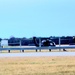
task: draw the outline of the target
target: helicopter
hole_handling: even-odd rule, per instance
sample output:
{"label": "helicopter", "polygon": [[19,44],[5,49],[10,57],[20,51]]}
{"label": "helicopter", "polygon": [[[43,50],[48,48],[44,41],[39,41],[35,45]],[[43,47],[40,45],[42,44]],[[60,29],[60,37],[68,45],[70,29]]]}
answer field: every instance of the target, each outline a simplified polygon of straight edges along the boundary
{"label": "helicopter", "polygon": [[[52,47],[56,46],[55,42],[54,42],[48,38],[46,39],[42,39],[40,37],[38,42],[38,38],[34,37],[33,37],[33,41],[36,47],[40,47],[39,46],[43,47],[47,47],[51,46]],[[51,51],[51,49],[48,50]]]}

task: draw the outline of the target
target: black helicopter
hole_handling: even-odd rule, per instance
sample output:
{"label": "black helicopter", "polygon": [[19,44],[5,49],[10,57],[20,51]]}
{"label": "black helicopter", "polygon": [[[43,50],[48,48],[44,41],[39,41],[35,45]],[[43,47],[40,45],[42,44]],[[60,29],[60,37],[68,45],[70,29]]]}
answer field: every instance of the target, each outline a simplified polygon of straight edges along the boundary
{"label": "black helicopter", "polygon": [[[53,41],[49,39],[45,39],[41,40],[41,42],[38,41],[36,37],[33,37],[33,40],[36,47],[39,47],[39,43],[42,43],[40,44],[42,48],[43,47],[47,47],[52,46],[56,46],[55,42],[53,42]],[[51,49],[48,50],[51,51]]]}

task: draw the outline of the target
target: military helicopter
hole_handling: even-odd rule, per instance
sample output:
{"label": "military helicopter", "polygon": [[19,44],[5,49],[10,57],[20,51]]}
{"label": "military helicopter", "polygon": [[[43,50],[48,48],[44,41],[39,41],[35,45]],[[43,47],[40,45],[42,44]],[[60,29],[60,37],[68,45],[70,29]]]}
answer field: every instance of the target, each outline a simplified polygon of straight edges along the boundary
{"label": "military helicopter", "polygon": [[[56,46],[55,42],[54,42],[48,38],[49,39],[42,39],[41,41],[41,37],[39,42],[38,39],[35,37],[33,37],[33,41],[36,47],[40,47],[39,46],[43,47],[47,47],[52,46],[50,47],[55,46]],[[48,50],[51,51],[51,49]]]}

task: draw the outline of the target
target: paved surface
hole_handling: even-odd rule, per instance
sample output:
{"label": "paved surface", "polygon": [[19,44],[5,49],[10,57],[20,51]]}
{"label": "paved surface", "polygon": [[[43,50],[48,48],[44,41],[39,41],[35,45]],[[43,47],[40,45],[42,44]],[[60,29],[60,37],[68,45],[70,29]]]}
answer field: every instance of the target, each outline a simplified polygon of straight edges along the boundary
{"label": "paved surface", "polygon": [[0,53],[0,57],[34,57],[47,56],[75,56],[75,52],[35,52],[33,53]]}

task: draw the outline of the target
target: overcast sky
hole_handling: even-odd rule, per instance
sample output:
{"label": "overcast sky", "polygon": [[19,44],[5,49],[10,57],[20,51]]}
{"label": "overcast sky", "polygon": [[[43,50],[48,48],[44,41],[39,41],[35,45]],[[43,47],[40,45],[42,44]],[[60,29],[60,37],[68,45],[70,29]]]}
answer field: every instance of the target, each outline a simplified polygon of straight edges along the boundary
{"label": "overcast sky", "polygon": [[34,36],[48,37],[49,36],[75,36],[75,0],[0,0],[0,37],[3,38],[8,38],[12,36],[19,37],[26,37],[28,38]]}

